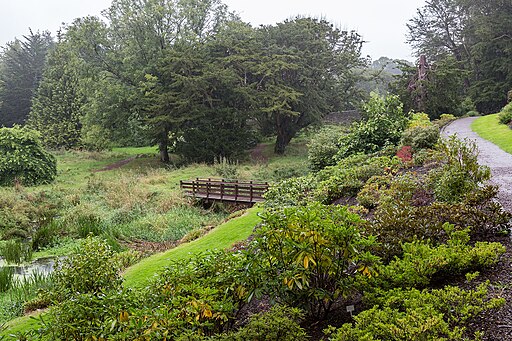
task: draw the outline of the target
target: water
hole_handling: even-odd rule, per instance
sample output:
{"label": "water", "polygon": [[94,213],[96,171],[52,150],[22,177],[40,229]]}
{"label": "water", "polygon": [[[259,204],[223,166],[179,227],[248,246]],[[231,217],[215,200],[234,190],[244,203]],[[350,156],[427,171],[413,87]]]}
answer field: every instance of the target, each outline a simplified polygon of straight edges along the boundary
{"label": "water", "polygon": [[0,259],[0,267],[8,267],[12,269],[14,274],[14,279],[21,279],[30,277],[32,274],[37,273],[41,275],[46,276],[53,272],[55,264],[56,258],[54,257],[48,257],[46,258],[40,258],[35,260],[28,264],[17,265],[7,264],[4,259]]}

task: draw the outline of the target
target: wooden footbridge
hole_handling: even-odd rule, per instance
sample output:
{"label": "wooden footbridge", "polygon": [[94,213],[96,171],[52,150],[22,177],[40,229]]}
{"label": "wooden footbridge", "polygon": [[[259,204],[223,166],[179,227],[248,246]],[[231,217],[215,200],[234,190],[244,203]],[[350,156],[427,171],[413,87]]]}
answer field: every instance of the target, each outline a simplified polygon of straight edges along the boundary
{"label": "wooden footbridge", "polygon": [[263,195],[268,189],[268,183],[264,182],[245,181],[218,179],[211,179],[213,178],[204,179],[196,178],[195,180],[185,181],[180,181],[180,186],[186,196],[188,196],[209,201],[216,201],[252,204],[264,201]]}

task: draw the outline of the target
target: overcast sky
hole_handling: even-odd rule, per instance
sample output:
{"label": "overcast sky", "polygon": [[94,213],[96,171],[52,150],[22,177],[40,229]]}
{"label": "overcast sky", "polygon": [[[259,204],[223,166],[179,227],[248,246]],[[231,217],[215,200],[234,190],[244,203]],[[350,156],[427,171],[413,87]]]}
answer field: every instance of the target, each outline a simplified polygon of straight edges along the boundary
{"label": "overcast sky", "polygon": [[[241,16],[243,20],[251,23],[255,26],[262,24],[273,24],[299,14],[303,15],[322,16],[344,29],[353,29],[359,32],[367,42],[364,46],[363,53],[377,59],[381,56],[413,60],[409,46],[405,44],[406,26],[407,21],[415,14],[416,8],[421,7],[425,0],[224,0],[231,10],[237,11]],[[40,30],[49,30],[54,34],[63,22],[69,24],[74,18],[90,15],[100,15],[101,11],[109,6],[111,0],[0,0],[0,45],[4,46],[7,42],[28,33],[29,26],[35,31]]]}

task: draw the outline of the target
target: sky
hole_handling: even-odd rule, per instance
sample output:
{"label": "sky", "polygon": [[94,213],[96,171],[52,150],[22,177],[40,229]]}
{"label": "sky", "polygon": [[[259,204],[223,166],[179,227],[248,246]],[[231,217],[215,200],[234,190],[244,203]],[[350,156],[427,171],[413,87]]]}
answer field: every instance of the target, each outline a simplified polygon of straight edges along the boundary
{"label": "sky", "polygon": [[[375,60],[382,56],[409,60],[414,61],[410,47],[405,43],[407,30],[406,25],[409,19],[413,17],[417,8],[423,6],[425,0],[223,0],[231,10],[238,12],[243,20],[255,26],[262,24],[273,24],[298,15],[310,15],[316,17],[323,17],[343,29],[356,30],[366,42],[363,47],[363,56],[369,55]],[[34,31],[50,30],[54,35],[62,23],[70,23],[75,18],[90,15],[100,15],[101,11],[110,5],[111,0],[0,0],[0,46],[4,46],[8,41],[12,41],[16,37],[21,37],[29,32],[29,27]]]}

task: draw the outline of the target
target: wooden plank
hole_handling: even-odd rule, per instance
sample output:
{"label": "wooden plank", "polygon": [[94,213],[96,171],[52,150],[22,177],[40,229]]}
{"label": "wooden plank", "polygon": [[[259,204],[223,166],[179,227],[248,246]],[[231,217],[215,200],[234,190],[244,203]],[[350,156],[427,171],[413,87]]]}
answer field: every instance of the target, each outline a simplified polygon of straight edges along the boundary
{"label": "wooden plank", "polygon": [[268,189],[268,183],[259,183],[252,181],[228,181],[224,179],[211,179],[213,178],[204,179],[196,178],[195,180],[189,181],[180,181],[180,186],[186,195],[209,200],[214,200],[240,202],[247,202],[252,203],[264,201],[263,195]]}

